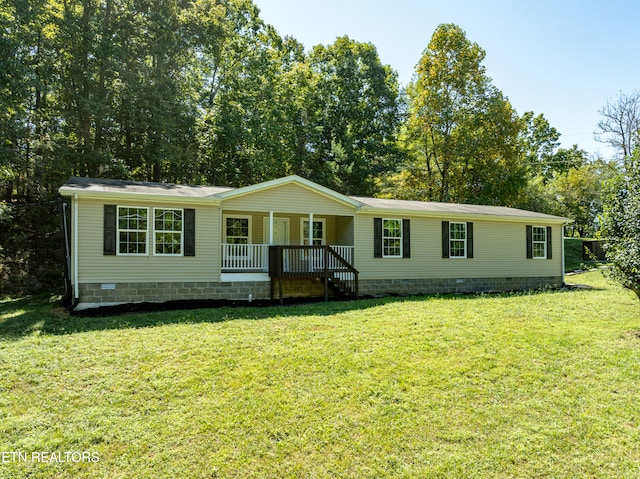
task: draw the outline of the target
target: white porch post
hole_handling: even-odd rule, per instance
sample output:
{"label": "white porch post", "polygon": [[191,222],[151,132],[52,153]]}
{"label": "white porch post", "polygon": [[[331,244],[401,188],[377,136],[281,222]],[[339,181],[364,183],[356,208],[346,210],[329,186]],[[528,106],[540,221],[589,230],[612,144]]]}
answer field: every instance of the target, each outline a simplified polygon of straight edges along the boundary
{"label": "white porch post", "polygon": [[272,245],[273,243],[273,227],[274,213],[273,211],[269,211],[269,245]]}
{"label": "white porch post", "polygon": [[309,217],[308,219],[309,223],[308,234],[308,243],[311,247],[313,244],[313,213],[309,213]]}

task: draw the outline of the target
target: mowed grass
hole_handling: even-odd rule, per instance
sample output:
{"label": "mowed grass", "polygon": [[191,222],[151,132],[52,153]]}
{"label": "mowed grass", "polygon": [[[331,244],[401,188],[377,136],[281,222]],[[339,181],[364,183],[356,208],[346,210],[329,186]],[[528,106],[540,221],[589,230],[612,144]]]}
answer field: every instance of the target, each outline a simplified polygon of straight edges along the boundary
{"label": "mowed grass", "polygon": [[0,451],[89,451],[98,455],[99,462],[72,463],[0,462],[0,477],[61,478],[331,478],[335,477],[534,478],[541,477],[640,478],[640,305],[633,294],[608,284],[597,271],[569,279],[595,288],[525,294],[382,299],[266,308],[229,308],[142,314],[105,318],[69,318],[42,298],[0,302]]}

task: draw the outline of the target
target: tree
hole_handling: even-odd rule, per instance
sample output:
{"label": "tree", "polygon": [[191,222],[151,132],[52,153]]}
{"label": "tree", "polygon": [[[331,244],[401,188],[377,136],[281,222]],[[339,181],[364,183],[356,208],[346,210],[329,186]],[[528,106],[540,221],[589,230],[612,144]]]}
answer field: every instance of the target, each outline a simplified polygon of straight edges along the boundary
{"label": "tree", "polygon": [[510,103],[492,83],[482,64],[486,52],[476,44],[469,41],[461,28],[452,24],[443,24],[437,28],[417,67],[417,75],[407,89],[409,102],[407,129],[407,146],[411,159],[407,167],[410,172],[406,185],[415,193],[415,199],[496,204],[512,204],[526,181],[526,170],[519,157],[518,138],[522,125]]}
{"label": "tree", "polygon": [[626,171],[611,183],[608,196],[604,208],[599,235],[603,243],[603,248],[609,261],[607,272],[608,276],[619,283],[624,287],[631,290],[640,298],[640,149],[636,148],[634,155],[628,159]]}
{"label": "tree", "polygon": [[556,151],[560,144],[560,134],[555,128],[551,126],[546,118],[541,114],[535,117],[533,112],[525,112],[521,118],[523,126],[521,131],[522,155],[528,166],[531,178],[541,174],[545,181],[549,180],[552,175],[554,163],[554,156]]}
{"label": "tree", "polygon": [[[223,2],[200,0],[199,4],[222,5],[221,18],[216,24],[203,24],[198,58],[203,76],[203,85],[200,108],[203,113],[198,122],[199,163],[203,181],[215,184],[242,186],[286,174],[292,156],[288,141],[291,129],[289,114],[295,96],[286,87],[284,75],[304,59],[303,47],[293,39],[282,39],[273,28],[267,25],[259,18],[257,8],[249,0],[230,0]],[[217,35],[210,33],[219,30]]]}
{"label": "tree", "polygon": [[581,237],[594,236],[599,226],[599,218],[603,210],[603,194],[604,184],[618,173],[615,163],[603,161],[599,159],[588,163],[585,156],[582,164],[571,168],[565,172],[558,173],[547,186],[553,197],[553,213],[571,218],[575,221],[569,226]]}
{"label": "tree", "polygon": [[338,39],[330,46],[319,45],[313,48],[307,60],[312,74],[313,87],[309,92],[312,103],[306,108],[310,115],[307,150],[302,168],[309,178],[346,194],[371,195],[374,191],[376,178],[391,169],[391,163],[398,155],[396,144],[396,135],[400,120],[399,111],[399,87],[396,73],[388,66],[381,63],[375,46],[370,43],[357,42],[345,36]]}
{"label": "tree", "polygon": [[630,156],[637,145],[638,133],[640,130],[640,91],[635,91],[630,94],[620,92],[616,101],[614,102],[607,101],[607,104],[599,112],[603,117],[597,126],[596,138],[600,141],[608,144],[616,150],[622,157],[623,161]]}

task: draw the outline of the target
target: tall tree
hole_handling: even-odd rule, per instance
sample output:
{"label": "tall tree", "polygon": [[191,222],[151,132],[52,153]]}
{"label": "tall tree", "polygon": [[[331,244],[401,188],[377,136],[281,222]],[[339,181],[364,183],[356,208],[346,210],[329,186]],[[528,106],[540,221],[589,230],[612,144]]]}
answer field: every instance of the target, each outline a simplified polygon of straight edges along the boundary
{"label": "tall tree", "polygon": [[550,180],[555,165],[554,156],[556,151],[560,144],[560,134],[555,128],[551,126],[546,118],[541,114],[534,116],[534,112],[525,112],[521,118],[523,125],[521,133],[521,139],[523,151],[523,156],[528,166],[531,177],[542,175],[545,180]]}
{"label": "tall tree", "polygon": [[607,101],[607,103],[599,112],[603,118],[598,122],[596,134],[596,138],[600,141],[608,144],[615,149],[623,161],[630,156],[638,143],[638,136],[640,129],[640,91],[635,91],[629,94],[620,92],[615,101]]}
{"label": "tall tree", "polygon": [[407,126],[408,145],[412,158],[408,166],[410,173],[406,183],[417,198],[445,201],[511,204],[525,182],[525,169],[518,157],[518,136],[521,126],[518,116],[507,99],[492,83],[482,64],[486,52],[475,43],[470,42],[461,28],[452,24],[443,24],[437,28],[417,67],[416,77],[408,87],[409,106]]}
{"label": "tall tree", "polygon": [[602,217],[600,235],[609,264],[607,274],[624,287],[630,289],[640,298],[640,149],[636,149],[632,157],[628,158],[626,170],[611,186]]}
{"label": "tall tree", "polygon": [[258,15],[258,9],[248,0],[229,0],[221,3],[221,23],[207,26],[220,31],[218,37],[203,36],[200,60],[203,64],[204,93],[201,97],[201,108],[204,113],[199,121],[198,136],[200,147],[199,161],[204,179],[211,183],[239,186],[266,179],[282,174],[288,154],[284,146],[287,126],[283,119],[289,97],[281,95],[280,78],[302,54],[302,46],[292,40],[282,40],[272,27],[264,24]]}
{"label": "tall tree", "polygon": [[372,44],[356,42],[345,36],[338,39],[330,46],[317,45],[311,52],[308,61],[314,76],[314,87],[311,92],[314,103],[313,121],[308,157],[311,163],[307,162],[304,167],[309,177],[345,193],[356,194],[373,194],[376,177],[390,169],[392,158],[397,157],[396,136],[399,123],[399,87],[396,73],[389,67],[381,63],[376,49]]}

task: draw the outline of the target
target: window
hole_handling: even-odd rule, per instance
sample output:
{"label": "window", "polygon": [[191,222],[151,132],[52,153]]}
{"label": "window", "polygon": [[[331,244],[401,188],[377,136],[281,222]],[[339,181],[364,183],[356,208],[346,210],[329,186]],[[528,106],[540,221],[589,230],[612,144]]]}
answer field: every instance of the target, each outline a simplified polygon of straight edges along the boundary
{"label": "window", "polygon": [[473,222],[456,222],[442,221],[442,258],[446,259],[451,258],[457,258],[474,259],[474,226]]}
{"label": "window", "polygon": [[373,250],[374,258],[411,258],[411,250],[410,219],[393,219],[373,218]]}
{"label": "window", "polygon": [[[321,245],[326,243],[325,238],[326,238],[325,233],[325,222],[324,218],[319,220],[313,220],[313,245]],[[309,245],[309,221],[304,219],[301,223],[301,244],[305,245]]]}
{"label": "window", "polygon": [[382,256],[385,257],[402,258],[402,220],[398,219],[382,219]]}
{"label": "window", "polygon": [[533,258],[546,258],[546,246],[547,242],[546,233],[546,227],[538,227],[534,226],[532,230],[532,238]]}
{"label": "window", "polygon": [[466,258],[466,248],[467,238],[466,223],[457,223],[451,222],[449,226],[449,240],[450,258]]}
{"label": "window", "polygon": [[183,209],[163,209],[155,208],[154,213],[154,255],[182,255],[183,223]]}
{"label": "window", "polygon": [[118,247],[118,254],[123,255],[147,255],[148,214],[148,209],[136,207],[118,207],[117,229]]}
{"label": "window", "polygon": [[187,208],[183,209],[173,208],[154,208],[152,217],[149,219],[149,208],[143,207],[120,206],[105,204],[103,220],[103,255],[115,255],[144,256],[148,255],[149,229],[153,227],[152,235],[153,239],[152,251],[155,256],[172,256],[176,255],[195,256],[195,209]]}
{"label": "window", "polygon": [[225,227],[225,242],[229,244],[250,244],[251,217],[226,216],[224,221]]}

